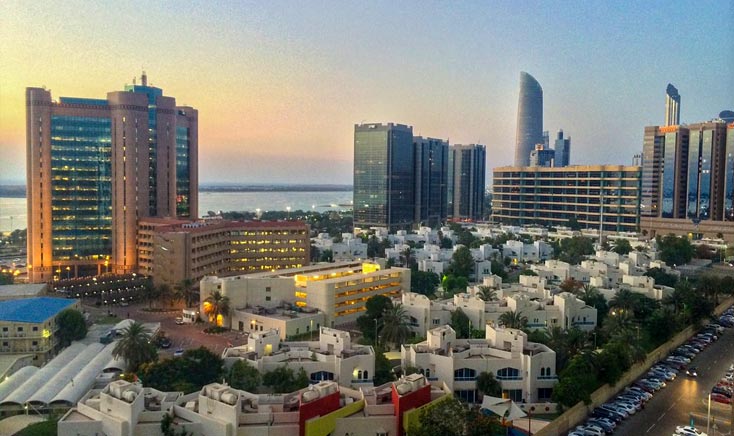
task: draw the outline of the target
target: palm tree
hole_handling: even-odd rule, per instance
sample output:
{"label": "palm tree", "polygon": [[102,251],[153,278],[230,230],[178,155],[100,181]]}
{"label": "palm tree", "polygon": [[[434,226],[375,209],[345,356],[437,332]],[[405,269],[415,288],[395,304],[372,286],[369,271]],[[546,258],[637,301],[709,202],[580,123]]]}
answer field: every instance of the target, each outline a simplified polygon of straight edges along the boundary
{"label": "palm tree", "polygon": [[672,307],[674,313],[677,314],[681,312],[684,308],[686,300],[687,300],[689,295],[692,291],[692,289],[688,281],[680,281],[675,287],[672,293],[667,296],[663,298],[663,303]]}
{"label": "palm tree", "polygon": [[636,302],[636,298],[634,294],[630,290],[626,289],[620,289],[616,294],[611,300],[609,304],[611,307],[625,311],[630,311],[628,310],[634,309]]}
{"label": "palm tree", "polygon": [[599,293],[597,288],[589,284],[585,284],[582,288],[577,294],[585,303],[595,298]]}
{"label": "palm tree", "polygon": [[388,308],[384,313],[382,319],[382,326],[380,330],[380,337],[384,344],[391,344],[396,347],[404,343],[410,335],[409,327],[409,317],[406,310],[403,308],[402,304],[397,304]]}
{"label": "palm tree", "polygon": [[500,324],[507,328],[522,329],[527,327],[528,321],[527,317],[523,316],[521,312],[516,312],[512,310],[504,313],[500,316],[498,320]]}
{"label": "palm tree", "polygon": [[487,286],[479,286],[478,290],[479,292],[478,293],[481,299],[485,301],[492,301],[497,300],[497,294],[496,290],[491,288]]}
{"label": "palm tree", "polygon": [[186,307],[192,307],[194,293],[192,287],[194,282],[190,279],[183,279],[176,289],[176,299],[185,301]]}
{"label": "palm tree", "polygon": [[151,333],[144,325],[135,321],[119,332],[123,335],[117,342],[112,352],[113,357],[118,358],[122,357],[127,362],[128,370],[135,371],[141,364],[152,361],[157,360],[157,351],[155,347],[151,342]]}
{"label": "palm tree", "polygon": [[228,316],[230,312],[230,305],[229,298],[217,290],[212,293],[204,302],[203,309],[204,313],[209,317],[209,321],[214,323],[219,326],[221,323],[220,316]]}

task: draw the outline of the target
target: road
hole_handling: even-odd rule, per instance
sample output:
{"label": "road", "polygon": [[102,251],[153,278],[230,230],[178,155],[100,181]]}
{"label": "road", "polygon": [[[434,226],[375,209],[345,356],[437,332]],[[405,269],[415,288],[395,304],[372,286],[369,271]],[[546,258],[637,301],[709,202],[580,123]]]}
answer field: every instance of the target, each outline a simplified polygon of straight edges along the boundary
{"label": "road", "polygon": [[[161,329],[172,342],[172,346],[167,350],[159,350],[160,357],[171,357],[176,349],[181,348],[186,349],[197,348],[203,345],[220,356],[225,347],[230,345],[237,346],[247,343],[247,333],[241,333],[237,331],[230,331],[220,334],[210,335],[202,331],[209,325],[205,323],[179,325],[175,324],[175,318],[181,315],[181,310],[166,312],[148,312],[141,309],[148,307],[139,303],[125,307],[115,306],[109,308],[110,312],[118,316],[122,320],[128,317],[141,322],[161,322]],[[106,314],[107,308],[97,308],[93,306],[85,306],[86,310],[100,316]]]}
{"label": "road", "polygon": [[[633,436],[648,435],[652,436],[663,435],[667,436],[674,433],[676,426],[688,425],[692,417],[697,428],[705,432],[707,423],[707,397],[710,390],[724,374],[734,359],[734,329],[728,329],[719,339],[704,350],[691,362],[691,366],[697,366],[699,378],[689,378],[682,371],[675,380],[667,383],[667,387],[658,391],[642,410],[626,420],[618,427],[614,435],[626,435]],[[716,423],[717,431],[710,430],[709,435],[727,435],[734,434],[731,430],[732,408],[726,405],[711,402],[711,426]]]}

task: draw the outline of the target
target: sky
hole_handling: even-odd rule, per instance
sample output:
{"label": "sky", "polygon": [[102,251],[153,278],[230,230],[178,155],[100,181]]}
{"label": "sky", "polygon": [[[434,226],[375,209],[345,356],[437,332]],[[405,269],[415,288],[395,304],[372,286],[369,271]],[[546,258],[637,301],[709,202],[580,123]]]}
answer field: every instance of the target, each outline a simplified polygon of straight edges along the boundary
{"label": "sky", "polygon": [[0,10],[0,183],[25,182],[25,86],[47,86],[55,99],[61,96],[104,98],[108,91],[120,90],[145,68],[150,82],[179,103],[199,109],[200,182],[249,183],[352,183],[353,125],[362,122],[392,122],[413,125],[414,134],[448,139],[452,143],[482,143],[488,147],[488,168],[513,164],[519,73],[526,70],[539,81],[544,91],[544,128],[552,133],[561,128],[572,138],[571,164],[599,163],[630,164],[633,155],[641,151],[644,126],[663,123],[666,85],[673,82],[681,94],[681,121],[691,123],[712,119],[722,110],[734,107],[734,1],[408,1],[263,1],[257,2],[123,1],[107,2],[2,0]]}

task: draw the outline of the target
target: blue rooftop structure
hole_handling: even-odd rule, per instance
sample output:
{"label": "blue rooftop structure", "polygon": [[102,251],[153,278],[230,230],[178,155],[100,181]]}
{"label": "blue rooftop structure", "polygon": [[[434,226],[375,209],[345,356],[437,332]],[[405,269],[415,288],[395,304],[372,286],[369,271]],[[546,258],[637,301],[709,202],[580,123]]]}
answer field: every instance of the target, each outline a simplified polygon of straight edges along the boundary
{"label": "blue rooftop structure", "polygon": [[36,297],[38,298],[19,299],[0,302],[0,321],[26,322],[29,323],[41,323],[49,318],[53,317],[63,310],[73,306],[78,300],[47,297]]}

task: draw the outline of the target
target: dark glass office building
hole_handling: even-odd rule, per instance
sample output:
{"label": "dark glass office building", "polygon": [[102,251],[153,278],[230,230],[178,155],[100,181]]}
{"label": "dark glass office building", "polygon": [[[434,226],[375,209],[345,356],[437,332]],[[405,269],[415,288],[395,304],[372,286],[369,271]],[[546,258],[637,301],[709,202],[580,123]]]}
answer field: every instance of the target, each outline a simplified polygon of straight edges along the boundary
{"label": "dark glass office building", "polygon": [[520,77],[520,88],[518,105],[515,156],[514,166],[524,167],[529,165],[530,154],[535,148],[536,144],[544,144],[543,129],[543,91],[538,81],[532,76],[525,72],[521,72]]}
{"label": "dark glass office building", "polygon": [[483,144],[457,145],[450,146],[449,153],[449,205],[448,212],[450,217],[455,220],[466,220],[477,221],[485,219],[484,214],[484,205],[486,170],[486,150]]}
{"label": "dark glass office building", "polygon": [[447,217],[448,153],[449,147],[448,141],[434,138],[425,138],[418,136],[413,138],[415,161],[415,222],[434,227],[445,221]]}
{"label": "dark glass office building", "polygon": [[415,159],[412,127],[400,124],[373,124],[355,124],[354,137],[354,226],[363,228],[376,227],[386,227],[393,230],[410,228],[414,222],[415,212]]}

